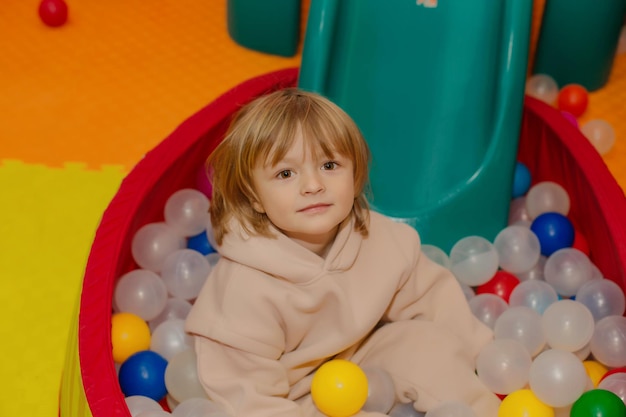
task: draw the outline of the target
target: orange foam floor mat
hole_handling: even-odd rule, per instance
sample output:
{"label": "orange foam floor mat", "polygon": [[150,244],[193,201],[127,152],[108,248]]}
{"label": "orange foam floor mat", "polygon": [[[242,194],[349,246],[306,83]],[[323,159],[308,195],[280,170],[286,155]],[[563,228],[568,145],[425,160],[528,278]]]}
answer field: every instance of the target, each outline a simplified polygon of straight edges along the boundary
{"label": "orange foam floor mat", "polygon": [[[0,293],[2,356],[0,360],[0,416],[26,414],[34,417],[56,415],[60,380],[67,337],[91,241],[99,219],[125,174],[150,150],[182,122],[224,92],[243,81],[266,72],[299,65],[299,55],[287,59],[251,51],[236,45],[226,34],[226,0],[108,0],[67,0],[70,20],[62,27],[52,29],[42,24],[37,14],[39,0],[4,0],[0,9],[0,58],[0,185],[3,191],[0,212]],[[601,117],[612,123],[617,133],[617,144],[605,158],[607,165],[624,190],[626,179],[626,55],[618,56],[608,86],[590,96],[590,108],[581,121]],[[544,0],[535,0],[534,37]]]}

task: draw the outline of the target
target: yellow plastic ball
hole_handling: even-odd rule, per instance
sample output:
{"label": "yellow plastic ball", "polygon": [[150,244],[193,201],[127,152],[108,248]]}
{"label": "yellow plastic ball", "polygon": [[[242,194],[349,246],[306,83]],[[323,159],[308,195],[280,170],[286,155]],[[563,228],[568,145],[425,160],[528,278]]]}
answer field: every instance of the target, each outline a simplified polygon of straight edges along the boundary
{"label": "yellow plastic ball", "polygon": [[582,362],[585,369],[592,382],[594,387],[598,387],[598,385],[603,376],[609,371],[605,366],[598,362],[593,360],[587,360]]}
{"label": "yellow plastic ball", "polygon": [[555,413],[553,408],[540,401],[530,389],[520,389],[509,394],[503,399],[498,411],[498,417],[554,417]]}
{"label": "yellow plastic ball", "polygon": [[360,367],[352,362],[340,359],[334,359],[323,364],[316,372],[313,377],[311,384],[311,395],[314,402],[317,407],[321,412],[330,417],[349,417],[358,412],[362,408],[366,401],[368,396],[368,383],[366,375]]}
{"label": "yellow plastic ball", "polygon": [[112,341],[112,353],[114,361],[118,363],[124,362],[128,357],[137,352],[149,349],[151,340],[151,335],[149,327],[145,320],[135,314],[122,312],[113,314],[112,319],[111,339]]}

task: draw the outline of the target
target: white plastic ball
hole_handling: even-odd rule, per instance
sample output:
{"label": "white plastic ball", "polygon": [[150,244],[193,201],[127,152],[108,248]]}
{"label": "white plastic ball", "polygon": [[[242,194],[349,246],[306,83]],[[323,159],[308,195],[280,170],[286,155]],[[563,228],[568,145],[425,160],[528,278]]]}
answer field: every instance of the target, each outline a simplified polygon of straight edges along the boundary
{"label": "white plastic ball", "polygon": [[198,378],[197,363],[196,353],[192,347],[174,355],[168,362],[165,372],[164,378],[167,391],[177,402],[181,402],[191,398],[202,398],[207,396]]}
{"label": "white plastic ball", "polygon": [[612,149],[615,143],[616,137],[615,131],[612,125],[606,121],[601,119],[592,119],[581,126],[581,131],[600,155],[605,155]]}
{"label": "white plastic ball", "polygon": [[508,394],[519,389],[523,388],[527,385],[529,376],[529,371],[532,361],[532,359],[526,347],[516,340],[510,339],[496,339],[483,347],[479,353],[476,360],[476,370],[480,380],[493,392],[499,394]]}
{"label": "white plastic ball", "polygon": [[585,305],[577,301],[566,299],[551,304],[544,312],[542,316],[542,326],[548,345],[554,348],[574,352],[584,348],[590,342],[594,329],[594,320],[592,315]]}
{"label": "white plastic ball", "polygon": [[551,285],[559,295],[566,297],[570,297],[575,295],[580,287],[586,282],[591,280],[593,271],[591,262],[586,254],[579,250],[574,248],[564,248],[558,250],[550,255],[547,260],[544,269],[544,273],[545,281]]}
{"label": "white plastic ball", "polygon": [[395,403],[395,388],[394,383],[389,373],[385,369],[372,367],[370,368],[362,368],[367,377],[368,387],[368,396],[366,401],[362,408],[363,411],[374,412],[378,412],[382,414],[386,414],[391,409]]}
{"label": "white plastic ball", "polygon": [[211,267],[207,259],[199,252],[189,249],[180,249],[171,253],[166,257],[162,266],[161,276],[166,285],[171,296],[181,298],[187,300],[196,299],[210,272]]}
{"label": "white plastic ball", "polygon": [[138,417],[171,417],[171,413],[167,412],[161,408],[160,410],[148,410],[141,413],[136,416]]}
{"label": "white plastic ball", "polygon": [[569,195],[565,189],[558,183],[550,181],[543,181],[532,186],[529,190],[526,196],[526,207],[529,216],[534,219],[541,214],[548,212],[556,212],[565,216],[569,213],[570,207],[570,200]]}
{"label": "white plastic ball", "polygon": [[185,188],[175,192],[167,199],[164,209],[164,214],[165,222],[177,230],[182,236],[194,236],[204,231],[209,218],[209,199],[201,192],[195,189]]}
{"label": "white plastic ball", "polygon": [[495,323],[494,330],[494,339],[510,339],[515,340],[522,344],[527,350],[530,356],[534,357],[541,352],[546,343],[546,337],[543,331],[541,320],[541,315],[533,309],[527,306],[510,306],[507,310],[502,313]]}
{"label": "white plastic ball", "polygon": [[477,417],[471,407],[463,402],[450,400],[441,403],[434,407],[430,410],[426,412],[425,417]]}
{"label": "white plastic ball", "polygon": [[217,263],[221,257],[218,252],[214,252],[207,254],[205,257],[209,263],[209,265],[210,265],[212,269]]}
{"label": "white plastic ball", "polygon": [[541,254],[536,264],[529,270],[525,272],[514,274],[520,281],[533,280],[544,280],[544,272],[545,262],[547,261],[547,257]]}
{"label": "white plastic ball", "polygon": [[115,285],[114,296],[114,302],[118,311],[123,312],[133,313],[147,321],[151,320],[159,315],[165,307],[168,298],[167,289],[162,279],[155,273],[151,271],[143,269],[135,269],[121,276]]}
{"label": "white plastic ball", "polygon": [[152,334],[150,346],[150,350],[159,354],[169,361],[172,358],[178,353],[193,347],[193,337],[184,331],[185,320],[179,319],[170,319],[162,323],[156,327]]}
{"label": "white plastic ball", "polygon": [[493,329],[497,320],[503,312],[507,310],[508,306],[507,302],[497,295],[490,293],[483,293],[476,295],[468,301],[470,309],[475,317],[490,328]]}
{"label": "white plastic ball", "polygon": [[451,265],[449,257],[442,249],[436,246],[427,244],[422,244],[421,248],[423,252],[429,259],[438,264],[450,270]]}
{"label": "white plastic ball", "polygon": [[576,300],[585,305],[590,311],[596,321],[607,316],[614,315],[623,315],[626,308],[626,301],[624,293],[621,287],[613,281],[603,278],[598,279],[592,279],[581,285],[576,294]]}
{"label": "white plastic ball", "polygon": [[621,367],[626,366],[626,317],[622,316],[607,316],[596,322],[594,332],[590,342],[591,352],[596,360],[608,367]]}
{"label": "white plastic ball", "polygon": [[137,264],[142,268],[151,270],[156,272],[160,272],[165,257],[176,250],[186,248],[186,239],[178,233],[175,229],[163,222],[147,224],[140,228],[132,238],[131,247],[132,256]]}
{"label": "white plastic ball", "polygon": [[153,319],[148,322],[149,326],[152,332],[160,324],[166,320],[175,319],[186,319],[192,307],[191,303],[189,301],[173,297],[175,298],[168,298],[165,307],[159,315]]}
{"label": "white plastic ball", "polygon": [[191,398],[181,402],[173,409],[172,414],[173,417],[228,417],[229,415],[220,405],[207,398]]}
{"label": "white plastic ball", "polygon": [[551,76],[544,74],[534,74],[527,79],[525,89],[525,93],[530,96],[551,105],[553,105],[558,97],[559,89],[558,85],[555,80]]}
{"label": "white plastic ball", "polygon": [[598,385],[597,389],[604,389],[611,392],[615,393],[626,405],[626,373],[622,372],[617,372],[606,376],[602,379]]}
{"label": "white plastic ball", "polygon": [[516,198],[511,201],[509,208],[508,225],[530,224],[532,220],[528,213],[526,206],[526,196],[522,196]]}
{"label": "white plastic ball", "polygon": [[477,286],[485,283],[491,279],[497,271],[499,262],[497,252],[493,244],[483,237],[477,236],[468,236],[455,243],[450,252],[451,270],[459,281],[471,286]]}
{"label": "white plastic ball", "polygon": [[534,394],[543,402],[552,407],[565,407],[575,402],[586,389],[589,378],[581,361],[573,353],[558,349],[550,349],[541,353],[534,359],[529,372],[529,385]]}
{"label": "white plastic ball", "polygon": [[413,403],[409,402],[410,403],[405,403],[397,402],[392,408],[389,413],[388,412],[389,417],[424,417],[426,413],[419,411],[415,410]]}
{"label": "white plastic ball", "polygon": [[536,234],[526,227],[513,225],[505,228],[499,232],[494,240],[494,245],[498,254],[500,267],[504,270],[514,274],[526,272],[533,268],[537,263],[541,254],[540,242]]}
{"label": "white plastic ball", "polygon": [[541,314],[542,314],[547,307],[559,299],[558,295],[552,286],[546,282],[541,280],[528,280],[519,283],[512,291],[509,298],[509,304],[511,307],[516,306],[526,306],[531,308]]}
{"label": "white plastic ball", "polygon": [[127,407],[132,417],[137,417],[141,413],[147,411],[162,411],[163,409],[159,403],[153,399],[145,396],[139,395],[132,395],[124,398]]}

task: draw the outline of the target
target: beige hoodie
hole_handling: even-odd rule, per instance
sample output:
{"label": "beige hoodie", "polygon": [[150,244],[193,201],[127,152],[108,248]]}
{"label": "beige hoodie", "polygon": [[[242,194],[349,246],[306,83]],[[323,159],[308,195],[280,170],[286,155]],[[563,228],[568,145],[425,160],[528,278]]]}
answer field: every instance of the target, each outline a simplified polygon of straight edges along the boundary
{"label": "beige hoodie", "polygon": [[248,236],[239,228],[227,234],[219,251],[222,257],[208,279],[187,319],[187,330],[195,335],[200,380],[211,399],[224,405],[233,416],[256,417],[291,417],[320,415],[310,400],[310,380],[315,369],[324,362],[335,357],[349,359],[365,367],[382,367],[392,375],[399,402],[415,401],[416,409],[426,411],[444,400],[461,400],[472,406],[479,417],[496,417],[499,400],[477,378],[474,371],[475,357],[492,337],[491,331],[474,317],[454,276],[421,253],[419,237],[413,228],[372,212],[367,239],[355,231],[351,220],[344,222],[326,258],[322,258],[275,230],[276,238]]}

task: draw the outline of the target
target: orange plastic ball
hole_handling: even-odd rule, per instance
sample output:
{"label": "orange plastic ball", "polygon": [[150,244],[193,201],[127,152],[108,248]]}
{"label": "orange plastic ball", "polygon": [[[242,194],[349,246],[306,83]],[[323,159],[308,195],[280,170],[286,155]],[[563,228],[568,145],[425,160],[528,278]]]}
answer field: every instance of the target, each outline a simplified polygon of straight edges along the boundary
{"label": "orange plastic ball", "polygon": [[325,363],[315,372],[311,384],[311,395],[314,403],[321,412],[330,417],[348,417],[353,415],[360,411],[367,399],[368,395],[368,383],[366,374],[360,367],[352,362],[341,359],[335,359]]}
{"label": "orange plastic ball", "polygon": [[581,116],[586,110],[588,106],[588,92],[586,88],[578,84],[569,84],[560,89],[557,99],[557,106],[559,110],[567,112],[577,117]]}
{"label": "orange plastic ball", "polygon": [[149,327],[145,320],[135,314],[122,312],[113,314],[112,319],[111,339],[112,341],[112,353],[114,361],[118,363],[122,363],[133,354],[137,352],[150,349],[151,335]]}

